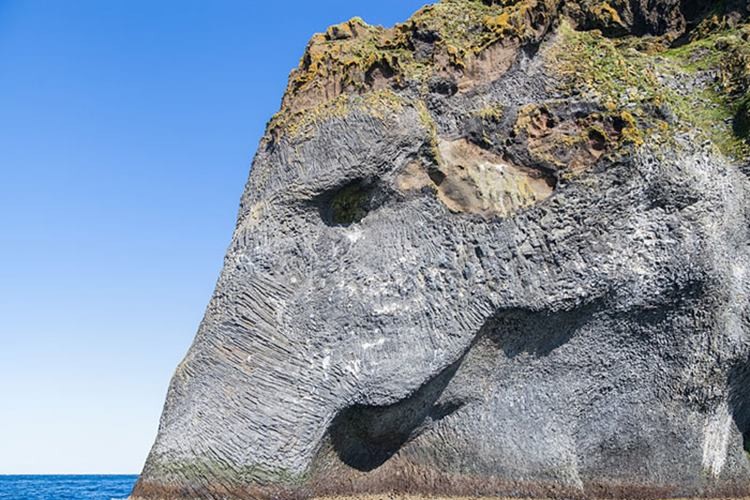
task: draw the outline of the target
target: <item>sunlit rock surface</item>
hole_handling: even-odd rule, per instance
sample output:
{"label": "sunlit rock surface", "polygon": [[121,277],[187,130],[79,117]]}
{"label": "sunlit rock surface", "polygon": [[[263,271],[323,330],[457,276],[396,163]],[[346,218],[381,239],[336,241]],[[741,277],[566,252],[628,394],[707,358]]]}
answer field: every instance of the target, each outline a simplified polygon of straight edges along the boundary
{"label": "sunlit rock surface", "polygon": [[394,492],[399,495],[665,498],[675,496],[738,496],[750,494],[750,462],[742,444],[750,428],[750,333],[748,329],[748,237],[747,120],[750,52],[746,3],[665,0],[594,2],[586,0],[444,0],[389,30],[354,19],[313,37],[257,152],[219,281],[193,345],[172,379],[157,438],[132,497],[141,499],[349,497]]}

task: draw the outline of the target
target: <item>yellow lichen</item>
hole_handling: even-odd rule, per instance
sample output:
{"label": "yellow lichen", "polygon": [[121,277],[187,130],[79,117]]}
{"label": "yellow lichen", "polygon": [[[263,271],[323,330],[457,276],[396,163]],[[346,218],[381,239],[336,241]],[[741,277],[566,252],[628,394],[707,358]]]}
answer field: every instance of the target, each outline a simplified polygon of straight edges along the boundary
{"label": "yellow lichen", "polygon": [[506,11],[494,16],[485,16],[483,19],[483,24],[485,28],[501,36],[503,36],[512,31],[512,27],[510,23],[510,13]]}
{"label": "yellow lichen", "polygon": [[362,95],[349,95],[343,94],[332,100],[320,103],[316,106],[308,107],[293,113],[287,112],[278,112],[271,120],[268,127],[272,134],[277,137],[285,135],[294,139],[305,135],[314,127],[327,120],[345,117],[355,109],[366,113],[375,118],[385,121],[392,118],[398,113],[402,111],[407,101],[389,89],[382,89]]}
{"label": "yellow lichen", "polygon": [[622,111],[618,117],[621,121],[622,125],[621,136],[621,140],[625,143],[632,144],[636,146],[641,146],[644,142],[643,135],[634,116],[628,111]]}
{"label": "yellow lichen", "polygon": [[602,24],[607,25],[616,24],[624,27],[626,25],[621,18],[619,12],[608,3],[606,2],[602,2],[592,8],[592,13],[601,20]]}
{"label": "yellow lichen", "polygon": [[[357,18],[328,28],[325,33],[313,35],[298,68],[292,73],[282,105],[282,113],[294,114],[306,108],[314,108],[324,101],[333,100],[343,93],[364,93],[387,86],[396,87],[414,81],[420,89],[433,75],[453,69],[468,70],[469,61],[475,61],[484,50],[497,42],[514,38],[516,42],[508,42],[512,48],[539,36],[550,22],[557,0],[512,0],[489,3],[473,0],[444,0],[436,4],[421,9],[409,20],[390,29],[369,25]],[[434,43],[435,57],[418,59],[414,51],[414,35],[420,31],[438,33],[437,39]],[[446,61],[451,68],[444,67]]]}
{"label": "yellow lichen", "polygon": [[499,122],[503,118],[504,114],[504,106],[499,103],[492,103],[478,110],[475,114],[480,118],[484,120]]}
{"label": "yellow lichen", "polygon": [[361,99],[365,109],[373,116],[381,120],[385,120],[393,115],[402,111],[406,103],[405,99],[401,97],[389,89],[382,89],[365,94]]}
{"label": "yellow lichen", "polygon": [[428,133],[430,142],[430,150],[434,160],[437,164],[441,162],[441,157],[438,145],[438,134],[437,125],[431,115],[424,102],[419,100],[414,103],[414,106],[418,114],[421,123],[423,127]]}

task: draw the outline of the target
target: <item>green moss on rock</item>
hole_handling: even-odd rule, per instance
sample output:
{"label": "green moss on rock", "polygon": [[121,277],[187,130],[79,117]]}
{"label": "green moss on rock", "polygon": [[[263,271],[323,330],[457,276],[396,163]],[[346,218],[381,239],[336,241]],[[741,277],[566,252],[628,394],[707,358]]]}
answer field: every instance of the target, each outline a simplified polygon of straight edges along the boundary
{"label": "green moss on rock", "polygon": [[750,93],[740,100],[737,106],[737,110],[735,113],[733,121],[733,128],[736,136],[746,141],[750,138]]}
{"label": "green moss on rock", "polygon": [[[273,136],[284,134],[299,136],[327,117],[343,116],[353,109],[351,96],[373,94],[374,98],[356,103],[382,119],[404,104],[394,92],[408,85],[424,90],[431,78],[448,74],[472,74],[472,64],[483,51],[499,45],[512,51],[524,44],[539,40],[559,12],[560,0],[444,0],[419,10],[406,22],[389,29],[368,25],[358,18],[333,26],[312,38],[298,68],[292,73],[281,110],[270,122]],[[680,126],[699,130],[727,155],[741,157],[748,154],[746,123],[747,103],[743,99],[750,86],[750,29],[739,22],[736,15],[709,29],[696,29],[692,41],[678,48],[664,49],[675,39],[674,29],[661,36],[621,36],[617,39],[607,38],[600,30],[578,31],[563,18],[552,50],[548,51],[550,69],[561,77],[562,85],[572,92],[581,92],[598,101],[611,113],[629,116],[623,135],[623,143],[641,145],[647,137],[666,141],[675,134],[668,129]],[[587,19],[610,34],[627,34],[632,27],[632,13],[621,0],[566,2],[564,11]],[[717,82],[680,89],[700,72],[718,75]],[[727,0],[716,5],[704,18],[704,24],[711,20],[714,13],[724,15],[735,2]],[[425,36],[429,36],[432,51],[428,56],[418,54],[416,47]],[[667,110],[667,118],[653,110]]]}
{"label": "green moss on rock", "polygon": [[[636,49],[631,38],[615,40],[605,37],[597,30],[585,32],[575,31],[569,23],[563,22],[560,29],[560,37],[548,55],[547,65],[560,75],[563,87],[570,93],[583,93],[587,98],[600,102],[607,110],[620,116],[625,124],[623,138],[631,144],[640,145],[647,139],[659,142],[671,140],[676,129],[696,130],[710,140],[725,154],[738,158],[748,156],[747,144],[734,132],[742,129],[743,117],[738,118],[739,127],[731,125],[736,113],[740,111],[735,89],[748,85],[744,81],[750,58],[746,58],[747,43],[737,34],[721,34],[694,41],[680,47],[653,53]],[[709,78],[712,73],[720,75],[716,82]],[[734,51],[736,55],[729,57],[729,51]]]}
{"label": "green moss on rock", "polygon": [[367,204],[369,200],[369,195],[366,189],[358,184],[354,184],[344,188],[335,194],[330,204],[331,210],[331,218],[333,223],[339,225],[347,225],[358,222],[364,218],[367,213]]}
{"label": "green moss on rock", "polygon": [[[485,2],[478,0],[444,0],[436,4],[424,7],[414,14],[411,19],[390,29],[368,25],[358,18],[330,27],[325,33],[313,35],[297,68],[291,73],[280,114],[295,114],[307,109],[315,108],[344,94],[362,94],[386,88],[397,89],[413,82],[422,87],[433,76],[449,71],[466,69],[469,63],[490,46],[499,43],[514,47],[539,39],[553,19],[559,0],[522,0],[498,2]],[[419,40],[426,32],[432,36],[432,55],[428,57],[419,56],[415,48]],[[277,125],[288,120],[276,119]]]}

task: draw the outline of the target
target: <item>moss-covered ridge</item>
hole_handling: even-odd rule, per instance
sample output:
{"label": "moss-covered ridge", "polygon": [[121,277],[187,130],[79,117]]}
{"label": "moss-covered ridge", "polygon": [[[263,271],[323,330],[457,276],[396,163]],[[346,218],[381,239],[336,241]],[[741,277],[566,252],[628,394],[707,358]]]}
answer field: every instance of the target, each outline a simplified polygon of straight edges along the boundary
{"label": "moss-covered ridge", "polygon": [[656,141],[667,141],[679,130],[697,132],[713,142],[724,154],[740,158],[746,157],[750,151],[746,143],[748,131],[747,104],[747,91],[750,85],[750,48],[747,25],[697,38],[679,47],[654,50],[654,45],[640,37],[606,38],[598,31],[580,32],[563,22],[558,39],[548,55],[548,66],[560,75],[562,86],[567,92],[600,102],[609,110],[625,114],[632,125],[626,129],[636,144],[647,137]]}
{"label": "moss-covered ridge", "polygon": [[314,35],[308,45],[298,67],[291,74],[280,112],[270,121],[271,132],[280,132],[304,113],[336,99],[341,95],[363,93],[374,90],[399,89],[410,85],[425,88],[432,77],[447,76],[454,80],[465,76],[467,81],[482,74],[481,61],[483,53],[493,48],[507,50],[508,67],[520,45],[540,41],[554,19],[561,0],[520,0],[495,3],[476,0],[444,0],[439,3],[422,8],[406,22],[389,29],[369,25],[358,18],[330,27],[326,32]]}
{"label": "moss-covered ridge", "polygon": [[550,73],[563,92],[582,93],[626,124],[618,141],[638,145],[647,137],[674,136],[673,127],[696,128],[728,155],[743,157],[748,153],[745,140],[750,132],[750,70],[750,53],[746,13],[732,0],[713,3],[710,8],[699,2],[668,0],[655,3],[653,12],[634,11],[633,3],[620,0],[445,0],[419,10],[409,20],[390,29],[369,25],[358,18],[333,26],[312,38],[297,69],[292,72],[282,106],[268,126],[272,136],[299,135],[324,118],[347,115],[354,107],[382,117],[407,105],[416,105],[403,97],[407,87],[412,96],[436,92],[450,94],[499,78],[512,65],[522,45],[540,42],[554,25],[559,34],[548,54]]}
{"label": "moss-covered ridge", "polygon": [[[679,0],[634,3],[626,0],[444,0],[419,10],[407,21],[389,29],[369,25],[359,18],[354,18],[313,36],[308,45],[297,69],[292,72],[280,112],[298,112],[336,97],[341,94],[424,83],[434,76],[448,75],[459,78],[474,76],[486,51],[501,48],[507,49],[506,59],[514,59],[514,50],[526,44],[539,42],[561,16],[571,19],[576,28],[582,30],[600,29],[603,33],[614,36],[651,34],[665,36],[671,40],[683,34],[687,25]],[[700,12],[706,15],[713,11]]]}

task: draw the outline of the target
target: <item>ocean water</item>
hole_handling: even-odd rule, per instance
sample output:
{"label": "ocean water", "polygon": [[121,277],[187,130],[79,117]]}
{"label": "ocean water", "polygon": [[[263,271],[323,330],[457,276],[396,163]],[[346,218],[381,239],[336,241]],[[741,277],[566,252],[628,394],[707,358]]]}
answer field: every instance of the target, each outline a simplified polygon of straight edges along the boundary
{"label": "ocean water", "polygon": [[139,476],[133,475],[0,475],[0,500],[118,500],[127,498]]}

